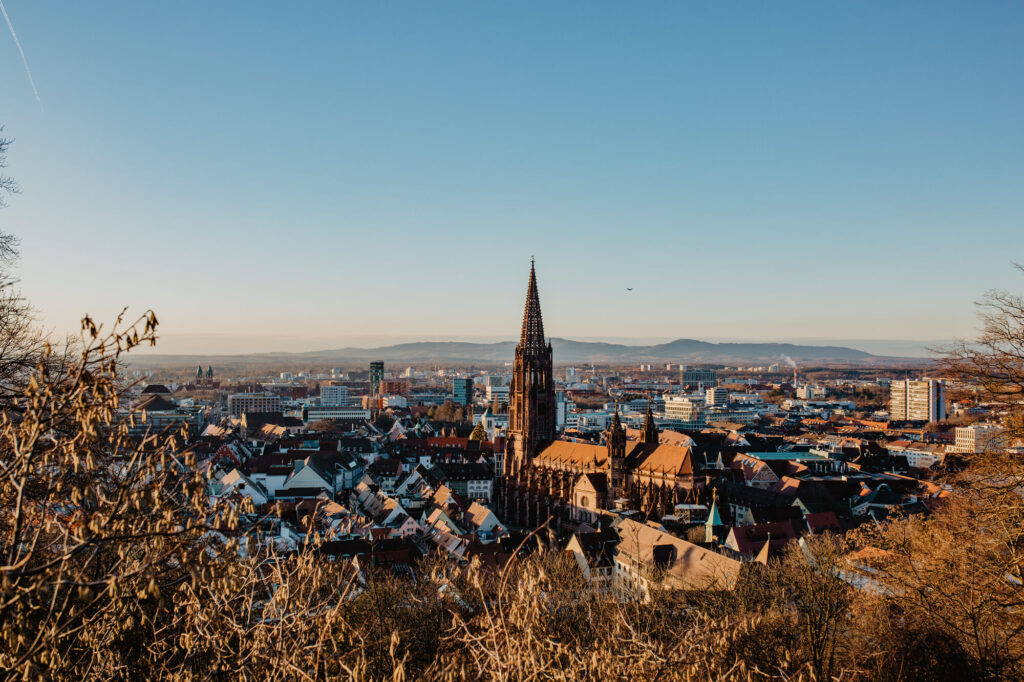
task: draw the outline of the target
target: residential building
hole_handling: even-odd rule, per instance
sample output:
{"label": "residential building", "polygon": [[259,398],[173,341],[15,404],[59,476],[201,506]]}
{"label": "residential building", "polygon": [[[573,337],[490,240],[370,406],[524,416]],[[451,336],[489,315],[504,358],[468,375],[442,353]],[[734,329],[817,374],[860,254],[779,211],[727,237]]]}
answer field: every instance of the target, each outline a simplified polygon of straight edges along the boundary
{"label": "residential building", "polygon": [[706,427],[706,416],[703,402],[697,399],[680,396],[671,396],[665,398],[665,416],[667,420],[678,422],[681,428],[688,429],[698,429]]}
{"label": "residential building", "polygon": [[451,490],[469,501],[482,501],[489,504],[492,496],[494,479],[492,470],[487,464],[477,463],[453,463],[441,462],[436,465],[436,469],[439,473],[440,477]]}
{"label": "residential building", "polygon": [[708,406],[723,406],[729,403],[729,391],[724,388],[719,388],[715,387],[706,389],[705,394],[705,404]]}
{"label": "residential building", "polygon": [[896,421],[924,421],[931,422],[940,421],[946,418],[945,395],[945,384],[942,380],[926,379],[917,380],[905,379],[891,382],[890,391],[890,417]]}
{"label": "residential building", "polygon": [[997,424],[974,424],[968,426],[956,427],[954,431],[955,441],[951,451],[958,453],[977,454],[985,452],[994,438],[1004,431]]}
{"label": "residential building", "polygon": [[343,406],[349,404],[349,388],[346,386],[328,385],[326,386],[321,386],[320,391],[321,404],[325,406]]}
{"label": "residential building", "polygon": [[410,380],[406,378],[402,379],[383,379],[379,382],[378,391],[380,395],[396,395],[408,397],[410,393]]}
{"label": "residential building", "polygon": [[617,588],[629,592],[637,592],[644,596],[652,583],[659,582],[679,589],[730,590],[735,586],[740,574],[742,564],[739,560],[709,550],[667,533],[657,528],[625,518],[618,526],[619,542],[615,556],[614,581]]}
{"label": "residential building", "polygon": [[485,388],[487,403],[493,403],[496,399],[499,404],[504,403],[508,403],[510,392],[510,386],[501,386],[487,385]]}

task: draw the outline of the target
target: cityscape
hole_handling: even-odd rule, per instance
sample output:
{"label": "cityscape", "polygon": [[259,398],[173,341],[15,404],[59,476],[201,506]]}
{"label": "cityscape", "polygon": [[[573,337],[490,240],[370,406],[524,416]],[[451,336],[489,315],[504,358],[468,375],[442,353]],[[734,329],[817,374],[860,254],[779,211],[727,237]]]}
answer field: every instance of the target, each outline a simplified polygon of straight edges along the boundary
{"label": "cityscape", "polygon": [[0,680],[708,680],[867,681],[1024,680],[1024,265],[1023,194],[1024,10],[1016,5],[759,6],[400,3],[387,7],[341,3],[82,7],[0,0],[11,43],[0,56],[0,491]]}

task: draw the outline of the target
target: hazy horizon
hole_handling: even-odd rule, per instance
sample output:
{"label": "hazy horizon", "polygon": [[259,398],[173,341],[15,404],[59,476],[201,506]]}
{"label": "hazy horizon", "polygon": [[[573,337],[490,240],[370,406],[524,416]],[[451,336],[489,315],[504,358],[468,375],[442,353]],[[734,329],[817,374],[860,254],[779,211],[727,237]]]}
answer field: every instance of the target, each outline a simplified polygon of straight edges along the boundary
{"label": "hazy horizon", "polygon": [[[401,336],[306,337],[302,336],[264,336],[213,334],[161,334],[157,346],[140,348],[135,352],[147,355],[239,355],[273,353],[298,353],[356,348],[367,349],[409,343],[445,342],[494,343],[516,341],[515,336],[491,336],[453,335],[449,337]],[[791,343],[800,345],[849,347],[876,355],[907,357],[928,357],[927,349],[945,344],[953,340],[860,339],[780,338],[699,337],[681,335],[672,337],[627,337],[605,336],[597,337],[575,336],[558,337],[576,341],[612,343],[633,346],[656,345],[685,338],[714,343]]]}

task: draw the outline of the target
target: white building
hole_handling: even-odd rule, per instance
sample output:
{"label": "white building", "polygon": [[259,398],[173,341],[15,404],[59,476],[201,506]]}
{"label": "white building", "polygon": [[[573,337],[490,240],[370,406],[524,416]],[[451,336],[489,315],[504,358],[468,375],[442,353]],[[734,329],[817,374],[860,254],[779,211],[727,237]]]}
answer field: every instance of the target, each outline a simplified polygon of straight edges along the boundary
{"label": "white building", "polygon": [[893,381],[890,387],[890,415],[893,420],[900,421],[926,421],[931,422],[940,421],[946,418],[945,399],[945,385],[943,381],[930,379],[914,380],[909,379]]}
{"label": "white building", "polygon": [[667,396],[665,400],[665,416],[667,420],[683,423],[683,428],[695,429],[706,427],[706,419],[703,400],[681,396]]}
{"label": "white building", "polygon": [[408,407],[408,401],[404,396],[396,395],[386,395],[381,398],[381,405],[386,408],[403,408]]}
{"label": "white building", "polygon": [[992,440],[1004,431],[1000,426],[993,424],[974,424],[968,426],[954,428],[955,441],[951,451],[958,453],[977,454],[983,453],[992,444]]}
{"label": "white building", "polygon": [[827,398],[827,389],[822,386],[804,384],[798,387],[796,391],[796,398],[804,400],[821,400]]}
{"label": "white building", "polygon": [[724,388],[719,388],[708,388],[705,392],[705,404],[708,406],[723,406],[729,403],[729,391]]}
{"label": "white building", "polygon": [[485,389],[487,403],[493,403],[496,399],[499,403],[507,403],[509,400],[509,394],[510,388],[506,385],[492,385],[488,384]]}
{"label": "white building", "polygon": [[349,404],[349,390],[347,386],[326,385],[320,387],[320,396],[321,404],[325,406],[343,406]]}

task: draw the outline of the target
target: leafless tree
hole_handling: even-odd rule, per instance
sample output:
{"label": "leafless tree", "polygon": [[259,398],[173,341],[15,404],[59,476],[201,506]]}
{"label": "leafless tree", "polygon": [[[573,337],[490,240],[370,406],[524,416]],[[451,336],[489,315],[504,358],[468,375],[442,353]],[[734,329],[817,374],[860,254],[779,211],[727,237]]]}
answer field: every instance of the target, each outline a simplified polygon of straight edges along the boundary
{"label": "leafless tree", "polygon": [[[34,310],[17,289],[17,281],[12,272],[19,257],[19,240],[13,235],[0,230],[0,410],[9,408],[12,400],[23,388],[32,370],[39,361],[46,346],[46,340],[36,323]],[[0,173],[0,207],[6,206],[5,197],[20,191],[14,179]],[[12,140],[0,138],[0,171],[6,167],[6,155]],[[58,354],[51,354],[50,363],[56,362]]]}

